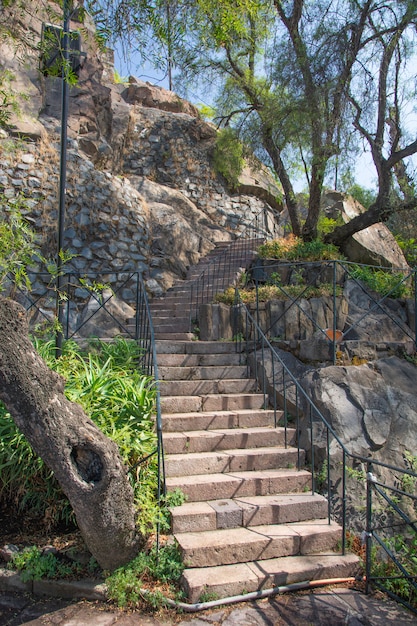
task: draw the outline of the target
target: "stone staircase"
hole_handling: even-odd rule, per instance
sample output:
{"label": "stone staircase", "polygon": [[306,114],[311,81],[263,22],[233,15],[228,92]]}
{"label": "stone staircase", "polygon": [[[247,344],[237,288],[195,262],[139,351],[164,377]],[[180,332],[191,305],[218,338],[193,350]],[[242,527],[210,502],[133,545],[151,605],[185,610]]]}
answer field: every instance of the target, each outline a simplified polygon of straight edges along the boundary
{"label": "stone staircase", "polygon": [[[179,488],[187,498],[185,503],[172,509],[172,532],[178,543],[186,567],[183,577],[183,586],[190,602],[198,602],[206,593],[221,598],[295,582],[355,575],[359,561],[355,555],[340,555],[336,551],[341,538],[341,527],[327,519],[327,502],[324,497],[311,493],[311,475],[304,467],[304,453],[296,448],[296,430],[277,425],[278,416],[264,406],[264,395],[258,392],[257,383],[249,374],[243,353],[239,355],[233,342],[212,342],[192,341],[189,331],[188,282],[184,280],[182,285],[172,289],[165,297],[151,303],[156,335],[165,457],[166,483],[169,492]],[[246,260],[236,256],[231,275],[246,265]]]}
{"label": "stone staircase", "polygon": [[310,491],[311,474],[303,468],[304,456],[295,446],[296,432],[292,429],[285,429],[274,424],[274,412],[263,408],[263,395],[256,392],[256,381],[249,378],[232,343],[164,340],[157,342],[165,455],[166,481],[168,492],[179,488],[187,498],[184,504],[172,509],[172,532],[178,542],[186,567],[183,577],[183,585],[189,600],[196,603],[205,592],[221,598],[269,587],[307,580],[351,576],[356,571],[358,560],[354,555],[341,556],[334,551],[341,539],[341,527],[327,520],[327,502],[325,498]]}
{"label": "stone staircase", "polygon": [[[262,241],[261,239],[253,239],[217,243],[214,249],[196,265],[189,268],[185,280],[179,280],[160,298],[155,298],[151,301],[150,306],[156,339],[183,340],[194,339],[191,321],[191,301],[198,291],[198,299],[200,303],[210,301],[215,294],[223,291],[226,287],[235,283],[240,273],[249,267],[256,254],[256,250]],[[204,279],[197,284],[197,279],[205,272]]]}

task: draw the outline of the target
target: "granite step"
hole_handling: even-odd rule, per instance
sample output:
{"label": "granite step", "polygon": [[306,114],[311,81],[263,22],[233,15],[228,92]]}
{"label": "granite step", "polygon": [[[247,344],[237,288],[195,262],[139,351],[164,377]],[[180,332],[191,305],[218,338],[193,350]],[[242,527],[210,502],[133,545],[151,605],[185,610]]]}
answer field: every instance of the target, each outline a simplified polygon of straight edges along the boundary
{"label": "granite step", "polygon": [[168,354],[158,353],[158,366],[159,370],[163,367],[192,367],[215,366],[223,366],[242,365],[243,358],[241,354],[234,353],[228,354]]}
{"label": "granite step", "polygon": [[164,450],[166,454],[186,454],[204,452],[222,451],[234,449],[252,449],[276,447],[281,448],[287,445],[294,445],[296,438],[296,429],[257,427],[249,426],[245,428],[237,428],[196,429],[188,431],[164,433]]}
{"label": "granite step", "polygon": [[264,409],[264,398],[262,394],[254,393],[235,393],[233,394],[224,394],[220,395],[216,394],[183,396],[174,395],[170,396],[161,396],[161,409],[163,414],[201,412],[224,411],[234,411],[254,409]]}
{"label": "granite step", "polygon": [[190,603],[197,603],[203,593],[211,594],[215,597],[222,598],[230,597],[263,589],[267,589],[307,581],[351,577],[357,575],[360,569],[358,556],[352,554],[328,553],[323,554],[281,557],[273,559],[228,565],[187,569],[183,573],[181,584]]}
{"label": "granite step", "polygon": [[[171,433],[187,433],[193,430],[203,431],[207,430],[226,429],[242,429],[266,427],[272,428],[280,419],[283,415],[283,411],[277,411],[275,415],[274,410],[264,409],[254,409],[208,411],[175,413],[164,413],[163,419],[164,443]],[[292,442],[292,431],[289,432],[288,441]],[[259,399],[259,395],[255,395],[255,399]]]}
{"label": "granite step", "polygon": [[158,371],[160,380],[170,381],[181,380],[207,380],[242,379],[247,378],[248,372],[248,368],[244,365],[237,365],[191,366],[161,366],[159,363]]}
{"label": "granite step", "polygon": [[243,346],[236,345],[235,343],[230,341],[226,342],[216,341],[201,341],[179,340],[174,345],[171,341],[165,340],[156,340],[156,346],[157,354],[163,353],[164,354],[205,354],[209,355],[218,354],[235,354],[238,350],[243,351]]}
{"label": "granite step", "polygon": [[204,380],[168,380],[170,381],[160,380],[159,383],[161,396],[204,396],[213,395],[220,396],[223,394],[233,394],[237,395],[250,393],[256,391],[258,385],[254,379],[243,379]]}
{"label": "granite step", "polygon": [[308,491],[311,487],[311,474],[307,471],[293,469],[279,469],[256,471],[237,471],[230,473],[201,474],[189,476],[166,477],[166,486],[168,491],[179,489],[183,492],[189,502],[237,498],[252,496],[269,495]]}
{"label": "granite step", "polygon": [[334,551],[341,538],[342,529],[336,522],[327,523],[322,520],[312,520],[287,524],[275,524],[197,532],[176,533],[175,538],[178,544],[185,567],[208,567],[270,559],[294,555],[304,555]]}
{"label": "granite step", "polygon": [[299,462],[304,463],[304,453],[294,448],[265,447],[253,449],[237,449],[201,452],[195,452],[175,454],[168,454],[165,459],[165,469],[167,477],[184,476],[191,476],[203,473],[211,474],[220,473],[228,473],[246,471],[260,471],[281,468],[296,467]]}
{"label": "granite step", "polygon": [[278,495],[256,496],[231,499],[225,499],[203,502],[187,502],[171,510],[171,530],[174,534],[179,533],[209,531],[228,528],[256,526],[271,524],[285,524],[316,519],[326,520],[328,513],[328,504],[326,498],[320,495],[309,492]]}

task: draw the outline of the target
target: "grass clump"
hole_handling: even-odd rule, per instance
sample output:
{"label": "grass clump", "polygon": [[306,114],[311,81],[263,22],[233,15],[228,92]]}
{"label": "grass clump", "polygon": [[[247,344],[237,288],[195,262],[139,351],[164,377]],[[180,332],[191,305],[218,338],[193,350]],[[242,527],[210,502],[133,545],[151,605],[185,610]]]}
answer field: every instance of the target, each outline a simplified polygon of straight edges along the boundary
{"label": "grass clump", "polygon": [[391,298],[396,298],[411,297],[412,291],[408,280],[404,280],[404,274],[400,272],[396,272],[386,271],[377,267],[356,265],[351,268],[350,273],[352,277],[363,282],[368,288],[378,293],[382,296],[388,296]]}
{"label": "grass clump", "polygon": [[147,551],[141,553],[127,565],[117,569],[106,580],[109,599],[122,608],[135,608],[144,603],[154,608],[160,608],[164,596],[177,597],[178,591],[177,584],[181,577],[184,567],[178,545],[174,543],[167,543],[157,551],[155,545]]}
{"label": "grass clump", "polygon": [[338,260],[342,259],[339,249],[332,244],[328,244],[324,243],[318,239],[310,242],[305,242],[291,233],[288,237],[276,239],[266,242],[259,247],[258,254],[260,258],[294,261],[303,261]]}
{"label": "grass clump", "polygon": [[91,558],[88,564],[84,566],[78,562],[62,555],[51,552],[45,552],[35,545],[13,555],[7,567],[18,571],[23,582],[45,579],[71,579],[78,578],[82,575],[88,575],[96,573],[100,568],[95,560]]}
{"label": "grass clump", "polygon": [[[37,349],[50,367],[62,375],[66,382],[65,393],[69,400],[79,403],[87,414],[107,436],[117,443],[122,457],[128,468],[135,495],[135,501],[138,511],[138,529],[145,534],[151,532],[161,516],[156,498],[157,488],[157,461],[153,414],[155,405],[156,390],[152,378],[144,374],[139,367],[141,352],[135,342],[119,339],[109,344],[96,340],[90,343],[86,350],[82,350],[75,342],[64,342],[62,356],[56,360],[54,342],[37,342]],[[61,522],[70,523],[73,519],[72,509],[52,473],[32,450],[29,444],[17,428],[4,406],[0,404],[0,502],[18,514],[28,514],[39,519],[47,531]],[[139,462],[149,456],[144,463]]]}
{"label": "grass clump", "polygon": [[[251,304],[257,302],[266,302],[272,300],[285,300],[296,299],[300,297],[307,299],[316,298],[333,295],[333,285],[329,283],[324,283],[317,287],[311,285],[307,286],[303,284],[279,286],[280,285],[262,285],[255,289],[243,289],[239,290],[239,295],[243,304]],[[215,295],[215,302],[226,304],[230,306],[236,304],[236,295],[234,287],[230,287],[223,292]],[[336,288],[336,295],[340,295],[342,290],[338,285]]]}

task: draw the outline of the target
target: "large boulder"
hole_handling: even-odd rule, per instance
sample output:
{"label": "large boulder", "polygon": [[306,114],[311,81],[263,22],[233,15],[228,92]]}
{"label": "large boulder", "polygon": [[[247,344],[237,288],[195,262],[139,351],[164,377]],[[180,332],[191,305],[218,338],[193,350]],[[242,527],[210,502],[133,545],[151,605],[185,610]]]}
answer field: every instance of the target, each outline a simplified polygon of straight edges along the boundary
{"label": "large boulder", "polygon": [[[355,234],[347,240],[343,247],[342,251],[349,260],[354,262],[387,267],[408,269],[408,265],[404,255],[391,232],[383,223],[377,223]],[[329,191],[324,194],[323,201],[323,211],[329,217],[335,219],[340,215],[345,223],[364,212],[365,208],[350,195],[334,191]]]}
{"label": "large boulder", "polygon": [[141,81],[135,77],[130,76],[129,79],[129,86],[122,92],[122,96],[126,102],[133,105],[137,104],[146,107],[159,109],[164,111],[168,111],[176,113],[183,113],[198,118],[199,113],[197,108],[187,101],[181,98],[175,93],[156,85]]}

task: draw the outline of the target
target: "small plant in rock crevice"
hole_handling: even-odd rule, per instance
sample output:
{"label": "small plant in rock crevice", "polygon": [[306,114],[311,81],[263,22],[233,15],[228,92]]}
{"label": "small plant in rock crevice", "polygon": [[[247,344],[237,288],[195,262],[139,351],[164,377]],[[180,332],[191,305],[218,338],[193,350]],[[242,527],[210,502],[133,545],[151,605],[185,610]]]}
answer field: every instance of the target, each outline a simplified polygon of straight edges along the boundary
{"label": "small plant in rock crevice", "polygon": [[105,580],[108,591],[108,597],[120,607],[125,608],[135,608],[144,604],[149,605],[153,608],[159,608],[163,602],[164,596],[178,598],[178,584],[184,568],[179,548],[176,543],[167,543],[157,551],[155,546],[146,552],[142,552],[127,565],[116,570]]}

